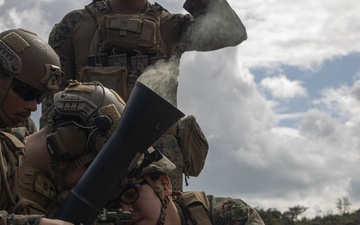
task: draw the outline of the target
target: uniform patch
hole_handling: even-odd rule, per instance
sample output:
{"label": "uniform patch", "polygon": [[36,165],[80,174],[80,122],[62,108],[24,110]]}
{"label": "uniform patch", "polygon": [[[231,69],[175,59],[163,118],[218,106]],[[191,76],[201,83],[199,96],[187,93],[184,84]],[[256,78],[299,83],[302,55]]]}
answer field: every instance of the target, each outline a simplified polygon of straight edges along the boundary
{"label": "uniform patch", "polygon": [[13,32],[7,34],[2,40],[8,45],[18,54],[23,51],[29,47],[30,47],[29,43],[19,35],[17,33]]}

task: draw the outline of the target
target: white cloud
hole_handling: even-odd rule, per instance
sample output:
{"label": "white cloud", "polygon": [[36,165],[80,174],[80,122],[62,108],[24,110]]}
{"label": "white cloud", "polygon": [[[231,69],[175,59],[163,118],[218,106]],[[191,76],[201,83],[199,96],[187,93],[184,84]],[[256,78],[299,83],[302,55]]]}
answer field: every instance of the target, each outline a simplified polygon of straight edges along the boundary
{"label": "white cloud", "polygon": [[[0,26],[1,30],[16,28],[25,28],[34,32],[38,34],[42,39],[47,40],[49,33],[51,29],[65,14],[71,10],[78,8],[83,8],[87,2],[86,0],[78,1],[73,1],[69,0],[65,1],[45,0],[29,0],[25,1],[19,0],[11,0],[13,1],[0,2],[0,18],[2,22]],[[55,16],[57,14],[62,14],[59,17]]]}
{"label": "white cloud", "polygon": [[261,66],[272,67],[284,64],[313,69],[318,69],[324,59],[332,59],[335,55],[342,56],[352,52],[358,52],[360,49],[360,45],[353,45],[360,39],[359,23],[355,22],[360,20],[360,16],[358,12],[360,9],[360,5],[353,0],[335,1],[313,1],[309,0],[299,1],[276,0],[268,1],[255,0],[250,2],[243,1],[229,0],[230,4],[234,6],[247,28],[249,38],[240,48],[243,62],[246,67],[250,67]]}
{"label": "white cloud", "polygon": [[[265,67],[271,70],[277,70],[281,64],[312,70],[320,70],[323,60],[335,58],[360,50],[352,44],[355,37],[360,38],[360,33],[351,28],[353,21],[348,18],[338,18],[335,8],[349,13],[353,18],[357,17],[357,9],[345,2],[317,2],[305,1],[301,2],[275,1],[259,2],[229,1],[235,7],[248,29],[249,39],[236,48],[239,55],[235,58],[240,68],[231,63],[233,48],[210,53],[203,59],[205,53],[192,53],[193,59],[187,61],[187,56],[183,56],[183,65],[179,89],[181,98],[179,107],[196,115],[209,138],[210,152],[203,172],[197,179],[190,179],[188,190],[205,188],[207,192],[217,195],[234,196],[240,197],[252,205],[267,208],[277,208],[285,212],[291,206],[300,204],[310,208],[304,215],[313,216],[331,211],[336,212],[335,203],[338,197],[351,195],[352,209],[360,207],[356,189],[359,183],[357,176],[357,166],[360,156],[358,150],[360,146],[357,106],[358,86],[356,81],[352,87],[345,86],[324,89],[320,98],[313,101],[315,109],[310,109],[302,113],[279,115],[272,110],[275,103],[261,96],[256,89],[254,76],[248,72],[247,68]],[[274,78],[264,78],[260,84],[278,98],[290,101],[294,98],[307,96],[307,85],[299,79],[291,80],[282,75]],[[278,127],[278,119],[295,118],[300,119],[298,127]],[[233,87],[238,87],[238,92],[229,92]],[[196,69],[201,64],[206,65],[205,69]],[[329,21],[337,21],[328,25]]]}
{"label": "white cloud", "polygon": [[352,77],[356,80],[360,79],[360,71],[359,71]]}
{"label": "white cloud", "polygon": [[273,77],[267,77],[261,80],[260,84],[262,88],[269,91],[274,98],[282,99],[285,100],[290,99],[296,97],[302,97],[306,96],[306,89],[302,86],[302,82],[298,80],[292,81],[288,79],[285,75],[279,75],[281,76]]}
{"label": "white cloud", "polygon": [[349,125],[359,125],[360,121],[360,80],[356,80],[351,87],[344,85],[337,89],[333,88],[329,88],[325,89],[321,92],[323,96],[319,99],[314,100],[314,104],[320,104],[328,113],[339,116],[343,121]]}

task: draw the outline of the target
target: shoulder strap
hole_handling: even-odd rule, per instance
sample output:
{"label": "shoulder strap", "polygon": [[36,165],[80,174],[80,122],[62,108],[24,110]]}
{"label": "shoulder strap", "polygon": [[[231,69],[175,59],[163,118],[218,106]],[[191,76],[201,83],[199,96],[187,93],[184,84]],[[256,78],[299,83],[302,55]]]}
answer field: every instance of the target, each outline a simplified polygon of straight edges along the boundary
{"label": "shoulder strap", "polygon": [[[0,206],[4,207],[7,201],[8,201],[10,205],[14,206],[16,203],[16,202],[11,191],[10,184],[9,186],[8,178],[5,166],[5,159],[3,155],[3,153],[4,155],[6,150],[2,144],[2,140],[0,143],[0,180],[2,185],[0,185],[4,188],[5,194],[5,196],[4,195],[4,194],[0,192],[0,193],[2,197],[0,200]],[[0,131],[1,136],[5,136],[5,138],[8,136],[16,142],[17,137],[16,139],[15,137],[13,138],[11,137],[12,135],[6,132]],[[16,143],[19,144],[23,144],[18,140],[21,143]],[[0,138],[3,139],[3,137]],[[4,198],[6,196],[6,199]]]}
{"label": "shoulder strap", "polygon": [[0,133],[10,140],[13,145],[17,148],[23,148],[25,147],[23,143],[15,136],[7,132],[0,131]]}
{"label": "shoulder strap", "polygon": [[95,1],[85,6],[85,10],[86,8],[93,16],[93,17],[97,19],[102,17],[104,15],[108,14],[112,11],[109,5],[107,0],[104,0],[100,1]]}
{"label": "shoulder strap", "polygon": [[175,201],[183,210],[188,224],[193,225],[191,224],[204,225],[212,225],[212,223],[209,217],[209,210],[210,204],[206,195],[204,192],[183,192],[182,195],[176,198]]}

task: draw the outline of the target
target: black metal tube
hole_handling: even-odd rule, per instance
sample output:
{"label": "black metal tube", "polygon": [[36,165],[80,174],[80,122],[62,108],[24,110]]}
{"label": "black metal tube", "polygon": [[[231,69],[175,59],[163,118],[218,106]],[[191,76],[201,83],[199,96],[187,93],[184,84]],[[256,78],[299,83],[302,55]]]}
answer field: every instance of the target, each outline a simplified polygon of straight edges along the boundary
{"label": "black metal tube", "polygon": [[113,135],[104,146],[75,187],[70,192],[64,202],[55,214],[53,218],[64,220],[76,224],[91,224],[103,209],[121,183],[127,176],[133,165],[150,146],[179,119],[185,115],[182,112],[147,87],[143,84],[137,81],[128,101],[118,125]]}

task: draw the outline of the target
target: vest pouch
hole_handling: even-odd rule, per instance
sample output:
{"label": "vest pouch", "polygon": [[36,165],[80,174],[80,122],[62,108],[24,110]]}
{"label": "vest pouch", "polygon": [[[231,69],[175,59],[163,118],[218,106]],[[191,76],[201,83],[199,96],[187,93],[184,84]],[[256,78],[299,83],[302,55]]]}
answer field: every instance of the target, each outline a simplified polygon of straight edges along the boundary
{"label": "vest pouch", "polygon": [[132,90],[131,87],[135,86],[131,83],[135,83],[137,76],[129,76],[126,68],[121,66],[99,67],[95,67],[87,66],[82,69],[81,75],[81,81],[83,82],[98,81],[106,87],[112,89],[120,95],[126,103]]}
{"label": "vest pouch", "polygon": [[157,53],[160,45],[159,41],[161,40],[160,36],[159,27],[159,22],[157,18],[152,18],[143,14],[139,15],[138,14],[134,15],[113,14],[103,16],[98,22],[98,29],[99,35],[95,35],[100,39],[94,42],[101,43],[99,46],[103,46],[101,50],[106,52],[114,49],[136,49],[143,52],[150,53]]}
{"label": "vest pouch", "polygon": [[157,27],[156,22],[150,18],[144,18],[144,16],[134,15],[113,14],[104,16],[100,21],[100,33],[102,33],[103,41],[103,45],[107,51],[114,47],[121,49],[137,49],[141,51],[152,52],[156,52],[157,48],[157,31],[156,33]]}
{"label": "vest pouch", "polygon": [[184,192],[174,200],[184,211],[185,216],[187,221],[187,224],[192,225],[210,225],[214,224],[210,221],[209,214],[210,204],[206,195],[204,192]]}
{"label": "vest pouch", "polygon": [[208,151],[209,147],[207,140],[202,130],[199,125],[196,121],[196,118],[192,115],[188,115],[180,120],[179,123],[177,138],[183,155],[184,163],[184,171],[183,171],[186,176],[198,176],[202,170],[204,166]]}

